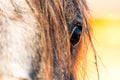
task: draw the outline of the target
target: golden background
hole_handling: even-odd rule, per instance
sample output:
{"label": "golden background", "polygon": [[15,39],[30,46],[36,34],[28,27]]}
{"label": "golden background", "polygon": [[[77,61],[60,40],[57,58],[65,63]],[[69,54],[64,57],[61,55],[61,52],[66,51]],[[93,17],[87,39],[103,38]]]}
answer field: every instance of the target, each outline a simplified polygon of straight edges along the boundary
{"label": "golden background", "polygon": [[[94,35],[95,47],[97,51],[97,53],[100,57],[100,59],[98,59],[99,65],[100,77],[101,79],[99,80],[120,80],[120,0],[87,0],[88,6],[89,4],[90,11],[92,18],[92,23]],[[97,80],[96,76],[92,75],[92,77],[87,80]],[[93,73],[91,70],[90,74],[94,74],[94,70]]]}

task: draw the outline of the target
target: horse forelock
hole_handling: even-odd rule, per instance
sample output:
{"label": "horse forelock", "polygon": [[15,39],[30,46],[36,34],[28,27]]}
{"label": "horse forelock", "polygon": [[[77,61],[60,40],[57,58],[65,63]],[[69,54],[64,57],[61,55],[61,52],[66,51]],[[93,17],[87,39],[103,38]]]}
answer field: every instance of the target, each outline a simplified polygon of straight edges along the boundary
{"label": "horse forelock", "polygon": [[[89,43],[90,41],[91,43],[91,34],[89,30],[88,17],[87,12],[88,14],[88,8],[85,0],[5,0],[7,1],[2,0],[1,2],[0,0],[0,26],[3,17],[1,17],[1,15],[5,17],[4,19],[6,19],[10,24],[12,20],[12,26],[17,26],[17,24],[20,28],[22,24],[22,27],[26,30],[28,30],[28,32],[31,32],[31,35],[28,36],[31,37],[33,32],[36,38],[30,38],[28,39],[35,41],[36,46],[30,42],[28,42],[33,50],[29,51],[31,52],[30,58],[31,57],[32,57],[31,61],[33,61],[32,66],[34,66],[34,67],[36,71],[34,74],[34,72],[32,73],[28,70],[29,73],[31,73],[30,76],[35,76],[33,75],[37,76],[38,79],[45,80],[54,80],[52,79],[59,80],[70,80],[71,77],[69,76],[73,75],[74,79],[78,80],[80,79],[76,76],[78,72],[75,68],[78,68],[82,61],[82,59],[78,60],[80,58],[79,55],[80,54],[84,54],[82,55],[86,56],[87,45],[87,39]],[[69,27],[67,24],[72,22],[77,15],[80,17],[79,21],[83,23],[83,29],[80,41],[80,46],[82,43],[82,53],[76,53],[75,60],[76,61],[72,61],[72,57],[70,50],[70,32],[68,28]],[[17,77],[30,78],[29,75],[28,75],[24,76],[17,76]],[[39,54],[31,54],[35,51],[35,52]],[[27,55],[28,57],[27,53],[23,55],[25,55],[25,60]],[[78,52],[78,48],[77,47],[76,52]],[[28,62],[27,64],[31,65],[30,66],[32,65]],[[33,40],[36,39],[37,37],[38,40]],[[32,79],[36,79],[33,77],[32,77]],[[30,30],[27,28],[30,27]],[[29,41],[27,39],[27,38],[25,40]],[[37,49],[41,48],[40,49],[40,50]],[[72,66],[73,64],[74,66],[74,67]],[[83,69],[83,67],[80,68]],[[33,29],[34,31],[31,30]],[[80,72],[83,73],[85,72]],[[8,2],[8,6],[7,4]]]}

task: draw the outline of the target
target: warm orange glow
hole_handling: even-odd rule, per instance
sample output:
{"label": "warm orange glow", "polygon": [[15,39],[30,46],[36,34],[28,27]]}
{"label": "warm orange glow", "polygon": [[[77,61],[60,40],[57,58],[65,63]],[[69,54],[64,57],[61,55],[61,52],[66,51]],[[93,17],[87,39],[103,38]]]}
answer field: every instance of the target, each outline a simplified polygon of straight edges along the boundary
{"label": "warm orange glow", "polygon": [[[120,18],[116,18],[112,17],[112,18],[110,17],[106,18],[102,17],[104,18],[93,18],[93,23],[92,23],[94,34],[96,40],[95,44],[96,43],[95,45],[98,53],[101,58],[102,61],[105,66],[104,68],[103,65],[102,66],[100,61],[99,60],[99,65],[101,80],[120,80],[120,75],[119,77],[120,71]],[[96,80],[95,78],[94,80]]]}
{"label": "warm orange glow", "polygon": [[[100,59],[98,63],[99,63],[100,78],[102,78],[99,80],[120,80],[120,7],[119,3],[120,5],[120,0],[87,0],[89,8],[93,18],[92,19],[92,24],[94,33],[95,41],[94,39],[95,47],[96,49],[98,54],[101,58],[102,62],[103,62],[104,66],[102,65]],[[96,75],[95,75],[95,72],[91,72],[89,71],[90,76],[92,73],[94,73],[93,75],[92,75],[93,79],[91,79],[91,76],[88,80],[97,80]],[[92,70],[92,69],[93,68],[89,69]]]}
{"label": "warm orange glow", "polygon": [[93,23],[95,34],[95,36],[100,40],[98,41],[103,41],[110,44],[116,44],[116,45],[120,44],[120,36],[119,38],[120,32],[120,19],[108,19],[102,18],[104,19],[93,19]]}

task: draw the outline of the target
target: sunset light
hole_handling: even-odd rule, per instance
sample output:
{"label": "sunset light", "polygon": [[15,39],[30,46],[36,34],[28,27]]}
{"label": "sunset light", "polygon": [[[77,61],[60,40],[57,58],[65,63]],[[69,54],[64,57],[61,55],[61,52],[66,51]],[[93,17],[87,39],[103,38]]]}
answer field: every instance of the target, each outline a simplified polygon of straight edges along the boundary
{"label": "sunset light", "polygon": [[[105,19],[107,18],[97,19],[93,18],[93,24],[92,24],[93,26],[94,34],[96,41],[96,46],[97,52],[101,59],[103,64],[104,64],[104,66],[102,65],[98,66],[100,67],[99,70],[100,68],[99,72],[100,71],[101,80],[120,80],[120,75],[119,77],[120,71],[120,62],[119,64],[120,58],[120,36],[119,38],[120,34],[120,19]],[[101,64],[101,62],[98,63]]]}
{"label": "sunset light", "polygon": [[[120,0],[87,0],[89,5],[90,10],[92,17],[92,23],[94,35],[95,43],[95,47],[97,51],[97,53],[100,57],[100,59],[98,59],[99,68],[100,76],[100,80],[120,80],[120,7],[119,3],[120,5]],[[96,76],[93,76],[93,79],[89,78],[88,80],[97,80]],[[93,72],[88,72],[91,73]]]}

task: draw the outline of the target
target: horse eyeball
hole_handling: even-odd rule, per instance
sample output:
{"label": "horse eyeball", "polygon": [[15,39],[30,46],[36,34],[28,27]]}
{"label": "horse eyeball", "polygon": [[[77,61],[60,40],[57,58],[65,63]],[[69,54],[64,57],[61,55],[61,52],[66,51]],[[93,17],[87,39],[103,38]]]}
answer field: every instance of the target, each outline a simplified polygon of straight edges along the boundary
{"label": "horse eyeball", "polygon": [[70,43],[74,46],[78,44],[79,42],[82,31],[82,25],[80,24],[76,24],[73,29],[70,37]]}

